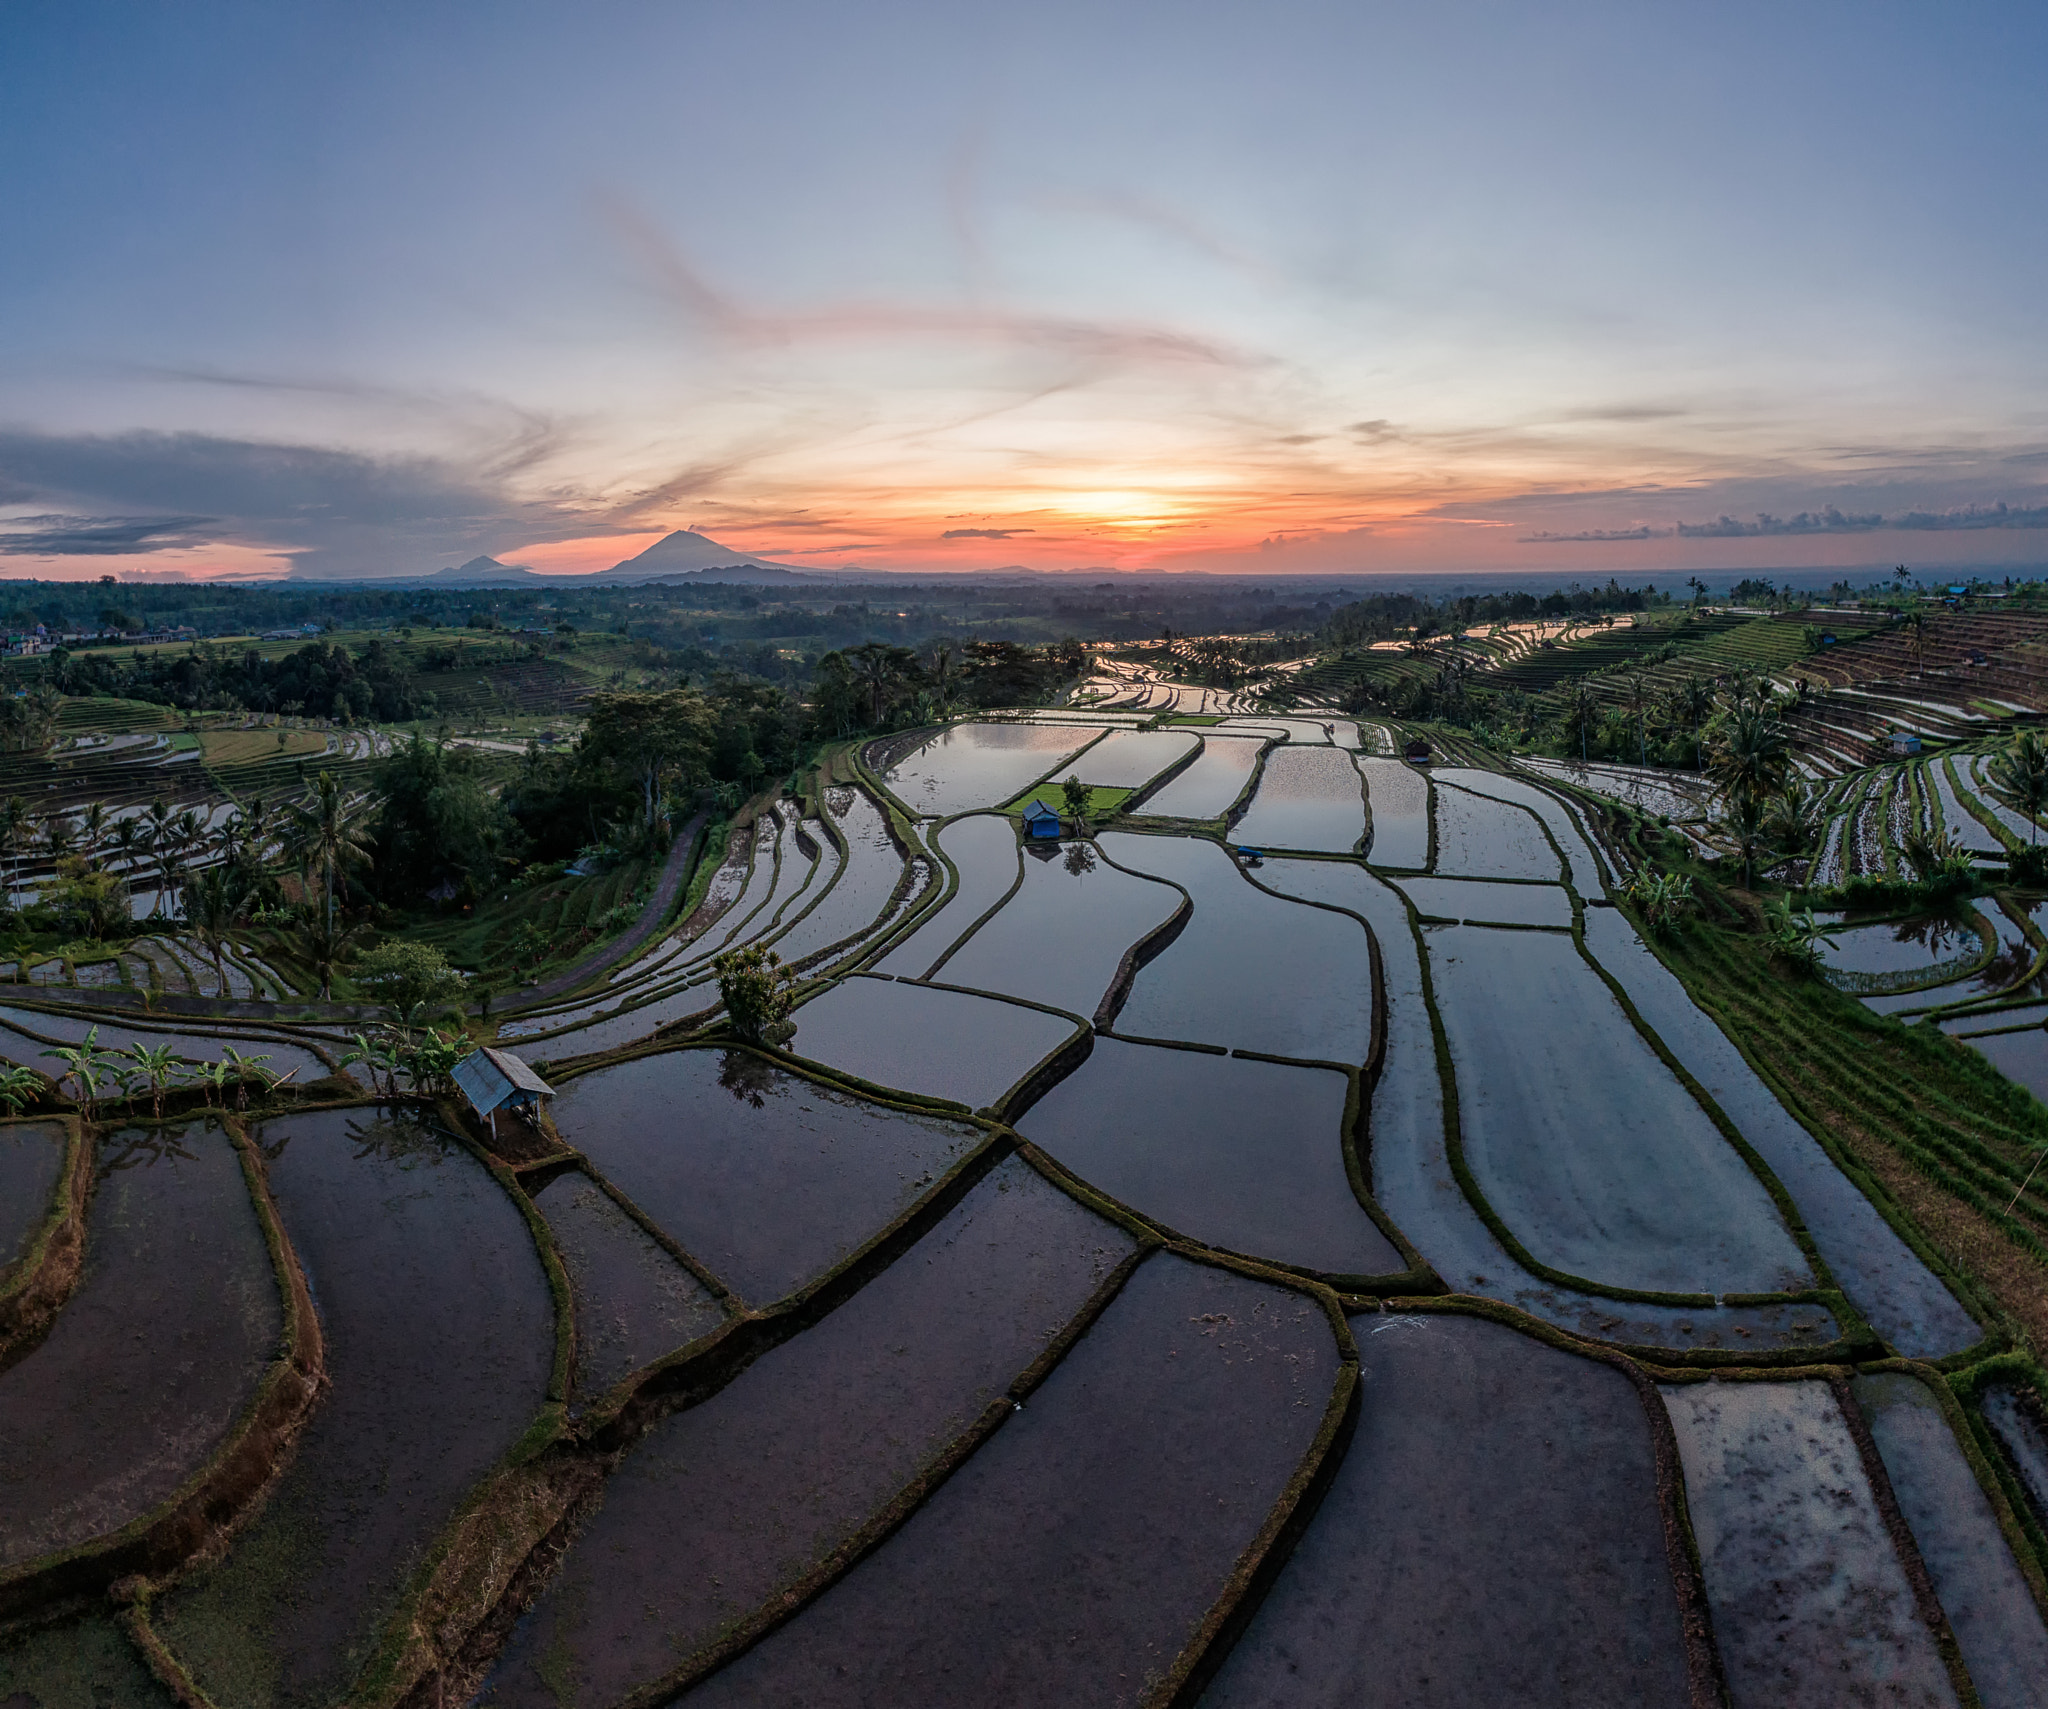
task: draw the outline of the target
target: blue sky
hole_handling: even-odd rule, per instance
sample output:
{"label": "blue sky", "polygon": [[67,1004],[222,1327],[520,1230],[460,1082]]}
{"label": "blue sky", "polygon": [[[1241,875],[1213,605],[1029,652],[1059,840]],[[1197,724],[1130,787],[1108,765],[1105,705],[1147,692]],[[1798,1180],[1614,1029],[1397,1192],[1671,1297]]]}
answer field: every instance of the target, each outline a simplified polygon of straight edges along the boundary
{"label": "blue sky", "polygon": [[1010,564],[1287,571],[1514,570],[1577,574],[1707,565],[2048,560],[2042,9],[2011,6],[705,5],[116,6],[73,3],[0,13],[0,160],[10,192],[0,258],[0,573],[420,573],[483,551],[549,568],[600,568],[679,525],[790,563],[957,569]]}

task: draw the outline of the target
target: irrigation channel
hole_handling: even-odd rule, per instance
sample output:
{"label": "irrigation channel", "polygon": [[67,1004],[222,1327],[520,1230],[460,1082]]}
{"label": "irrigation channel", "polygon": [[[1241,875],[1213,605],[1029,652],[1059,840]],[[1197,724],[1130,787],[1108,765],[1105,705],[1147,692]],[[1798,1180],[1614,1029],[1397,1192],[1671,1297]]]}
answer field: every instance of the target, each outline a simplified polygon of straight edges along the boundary
{"label": "irrigation channel", "polygon": [[[395,1095],[343,1070],[343,1021],[246,1001],[174,1016],[33,989],[0,1010],[0,1054],[36,1069],[86,1036],[205,1063],[232,1046],[291,1078],[244,1109],[197,1091],[93,1125],[68,1105],[0,1123],[0,1709],[651,1709],[651,1705],[1636,1705],[2042,1704],[2048,1697],[2041,1535],[2048,1513],[2048,1412],[1969,1288],[1860,1184],[1614,906],[1619,859],[1569,772],[1408,765],[1391,730],[1349,720],[1245,715],[1225,695],[1142,685],[1125,713],[1032,713],[840,747],[794,794],[749,809],[675,920],[650,920],[633,956],[482,1023],[556,1088],[544,1118],[488,1129],[448,1095]],[[2024,986],[2041,923],[1987,909],[1932,933],[1862,925],[1836,939],[1829,973],[1875,1006],[1926,1013],[2031,1084],[2048,995]],[[793,1039],[756,1049],[724,1028],[713,957],[752,943],[797,969]],[[1106,821],[1027,838],[1023,810],[1072,778]],[[1914,796],[1946,814],[1980,782],[1967,766]]]}

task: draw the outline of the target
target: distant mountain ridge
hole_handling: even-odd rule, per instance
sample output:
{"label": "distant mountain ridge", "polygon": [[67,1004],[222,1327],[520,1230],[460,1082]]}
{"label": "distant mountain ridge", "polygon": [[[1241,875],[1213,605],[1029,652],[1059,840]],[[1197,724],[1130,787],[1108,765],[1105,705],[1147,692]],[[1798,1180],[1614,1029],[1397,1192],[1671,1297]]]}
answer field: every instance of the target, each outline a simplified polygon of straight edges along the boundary
{"label": "distant mountain ridge", "polygon": [[434,584],[476,587],[532,585],[636,585],[687,580],[709,583],[759,584],[808,581],[817,579],[800,571],[727,548],[704,535],[677,529],[641,552],[603,571],[589,574],[546,574],[522,565],[507,565],[485,554],[422,579]]}

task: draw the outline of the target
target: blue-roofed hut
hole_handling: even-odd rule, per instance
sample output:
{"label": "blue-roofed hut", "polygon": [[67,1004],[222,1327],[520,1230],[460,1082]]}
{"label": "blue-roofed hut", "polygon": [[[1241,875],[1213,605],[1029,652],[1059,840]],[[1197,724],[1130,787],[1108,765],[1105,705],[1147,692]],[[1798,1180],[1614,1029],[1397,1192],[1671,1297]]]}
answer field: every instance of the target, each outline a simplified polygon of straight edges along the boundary
{"label": "blue-roofed hut", "polygon": [[497,1133],[497,1111],[509,1106],[533,1120],[541,1099],[555,1096],[554,1089],[538,1076],[531,1067],[515,1054],[484,1046],[462,1060],[453,1071],[454,1081],[479,1115],[489,1120],[494,1138]]}
{"label": "blue-roofed hut", "polygon": [[1046,838],[1057,840],[1061,834],[1061,816],[1041,799],[1034,798],[1024,811],[1023,822],[1026,836],[1035,839]]}

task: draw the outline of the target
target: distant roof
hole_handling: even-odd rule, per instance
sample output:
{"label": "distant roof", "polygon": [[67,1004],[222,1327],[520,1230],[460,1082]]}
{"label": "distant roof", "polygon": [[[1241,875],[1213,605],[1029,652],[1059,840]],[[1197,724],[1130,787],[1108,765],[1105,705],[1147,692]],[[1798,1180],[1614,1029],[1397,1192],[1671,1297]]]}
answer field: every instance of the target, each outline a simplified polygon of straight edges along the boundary
{"label": "distant roof", "polygon": [[1024,810],[1025,818],[1044,817],[1059,817],[1057,810],[1049,806],[1041,798],[1035,798]]}

